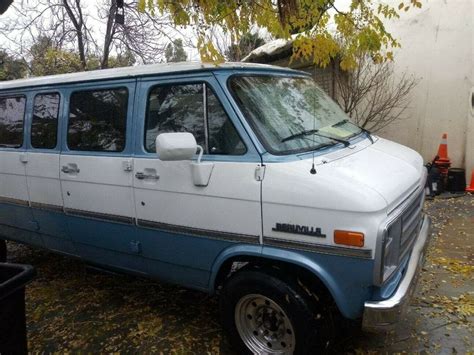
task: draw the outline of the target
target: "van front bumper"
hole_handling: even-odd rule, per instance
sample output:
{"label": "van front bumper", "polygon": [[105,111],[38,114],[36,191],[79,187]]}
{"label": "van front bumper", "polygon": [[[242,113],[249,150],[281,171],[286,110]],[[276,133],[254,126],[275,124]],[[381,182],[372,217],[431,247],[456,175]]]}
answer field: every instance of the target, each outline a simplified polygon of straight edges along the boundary
{"label": "van front bumper", "polygon": [[399,321],[407,307],[416,287],[417,283],[424,261],[427,247],[429,243],[431,228],[431,218],[424,216],[419,234],[410,256],[405,273],[397,289],[390,298],[380,301],[365,301],[362,325],[362,330],[373,332],[381,332],[390,330]]}

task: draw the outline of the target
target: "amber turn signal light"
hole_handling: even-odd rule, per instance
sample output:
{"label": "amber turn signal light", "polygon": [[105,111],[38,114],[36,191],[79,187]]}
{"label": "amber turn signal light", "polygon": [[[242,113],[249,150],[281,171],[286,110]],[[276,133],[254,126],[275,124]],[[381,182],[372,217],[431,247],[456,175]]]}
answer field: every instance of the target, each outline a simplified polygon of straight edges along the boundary
{"label": "amber turn signal light", "polygon": [[335,230],[334,233],[334,242],[337,244],[347,245],[350,246],[363,247],[364,245],[364,234],[359,232],[346,231],[340,230]]}

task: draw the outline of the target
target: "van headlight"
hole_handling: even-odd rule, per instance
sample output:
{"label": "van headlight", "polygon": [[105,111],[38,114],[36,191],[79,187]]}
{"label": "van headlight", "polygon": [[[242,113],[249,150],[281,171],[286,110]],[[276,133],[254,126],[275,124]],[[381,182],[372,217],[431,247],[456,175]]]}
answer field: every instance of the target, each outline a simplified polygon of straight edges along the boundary
{"label": "van headlight", "polygon": [[396,269],[399,261],[400,243],[402,228],[401,218],[397,218],[394,222],[387,226],[387,227],[384,231],[382,253],[381,274],[381,278],[382,282],[388,279]]}

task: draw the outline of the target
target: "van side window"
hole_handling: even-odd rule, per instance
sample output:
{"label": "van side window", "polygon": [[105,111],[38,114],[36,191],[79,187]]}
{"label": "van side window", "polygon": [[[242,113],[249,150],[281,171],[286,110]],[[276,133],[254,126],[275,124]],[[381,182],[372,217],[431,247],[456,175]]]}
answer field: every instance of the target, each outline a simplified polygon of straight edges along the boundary
{"label": "van side window", "polygon": [[120,152],[125,149],[126,135],[127,105],[128,107],[128,92],[126,88],[117,88],[119,89],[91,90],[74,92],[71,96],[70,100],[67,142],[69,149],[81,151],[95,151]]}
{"label": "van side window", "polygon": [[146,131],[145,142],[147,150],[155,152],[155,141],[156,137],[159,133],[176,132],[188,132],[193,133],[198,145],[204,146],[204,121],[203,88],[202,84],[191,84],[189,85],[168,85],[158,86],[152,89],[149,96],[148,103],[148,111],[146,123]]}
{"label": "van side window", "polygon": [[210,154],[242,155],[246,153],[246,148],[235,128],[218,99],[209,87],[207,87],[207,112],[209,139],[208,146]]}
{"label": "van side window", "polygon": [[26,97],[22,96],[14,96],[12,97],[4,97],[0,98],[0,147],[4,147],[17,148],[22,146],[23,140],[23,132]]}
{"label": "van side window", "polygon": [[204,148],[206,154],[228,154],[237,155],[246,153],[246,148],[217,98],[210,88],[202,83],[198,84],[166,85],[156,86],[151,90],[148,101],[148,108],[146,120],[145,145],[146,151],[155,152],[155,140],[158,134],[172,132],[188,132],[193,134],[198,144]]}
{"label": "van side window", "polygon": [[57,139],[57,132],[60,97],[59,93],[50,93],[46,94],[39,94],[35,96],[34,101],[33,114],[31,130],[31,144],[33,148],[52,149],[56,147]]}

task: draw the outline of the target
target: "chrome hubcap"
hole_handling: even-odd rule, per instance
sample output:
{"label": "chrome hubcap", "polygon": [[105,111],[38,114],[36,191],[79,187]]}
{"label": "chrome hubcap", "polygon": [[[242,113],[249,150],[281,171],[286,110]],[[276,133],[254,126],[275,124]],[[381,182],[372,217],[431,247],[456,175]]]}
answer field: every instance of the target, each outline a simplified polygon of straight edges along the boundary
{"label": "chrome hubcap", "polygon": [[240,299],[236,306],[235,313],[235,321],[237,329],[246,346],[254,353],[261,354],[290,354],[294,351],[295,343],[295,336],[293,327],[289,319],[281,307],[276,303],[270,299],[262,295],[256,294],[252,294],[244,296]]}

